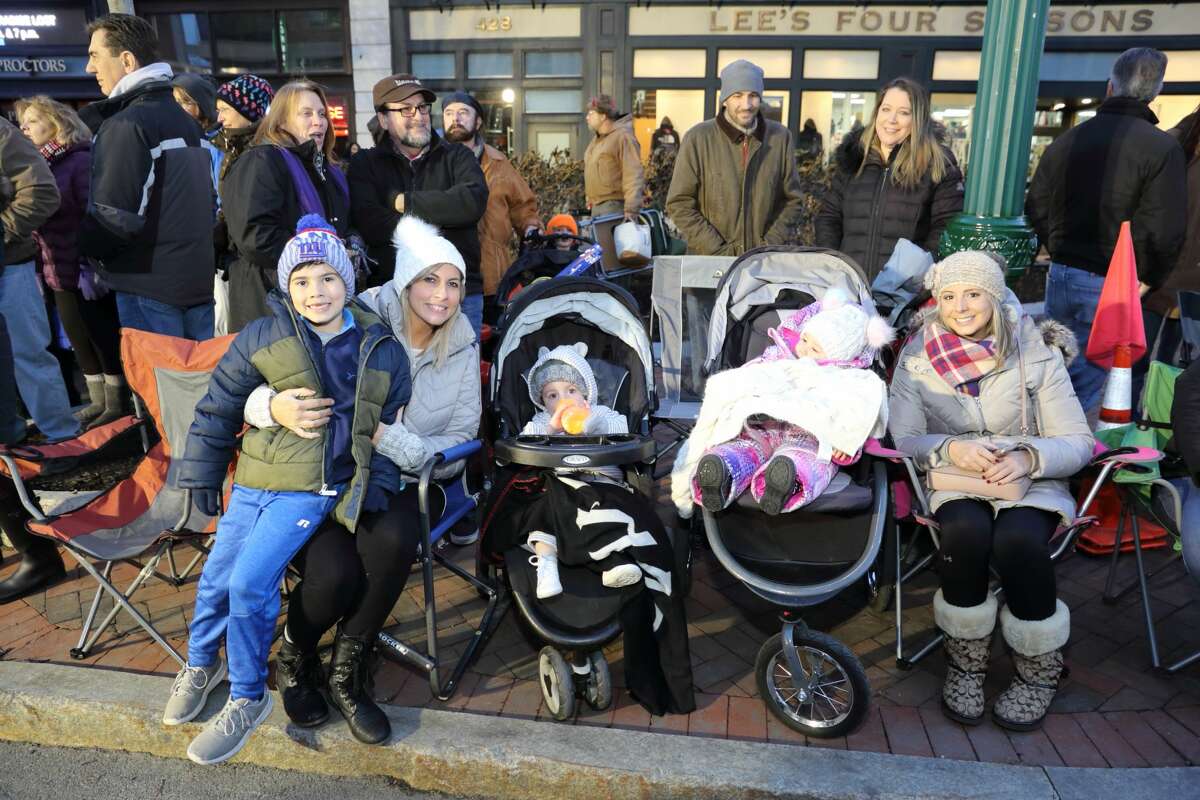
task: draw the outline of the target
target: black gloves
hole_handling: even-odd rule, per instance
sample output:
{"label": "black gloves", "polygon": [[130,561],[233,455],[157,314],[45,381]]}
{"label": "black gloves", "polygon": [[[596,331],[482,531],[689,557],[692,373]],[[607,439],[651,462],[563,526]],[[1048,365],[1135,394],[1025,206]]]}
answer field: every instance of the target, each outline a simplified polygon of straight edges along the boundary
{"label": "black gloves", "polygon": [[193,504],[198,511],[210,517],[215,517],[219,515],[221,511],[221,498],[219,490],[213,489],[201,489],[193,488],[191,491]]}

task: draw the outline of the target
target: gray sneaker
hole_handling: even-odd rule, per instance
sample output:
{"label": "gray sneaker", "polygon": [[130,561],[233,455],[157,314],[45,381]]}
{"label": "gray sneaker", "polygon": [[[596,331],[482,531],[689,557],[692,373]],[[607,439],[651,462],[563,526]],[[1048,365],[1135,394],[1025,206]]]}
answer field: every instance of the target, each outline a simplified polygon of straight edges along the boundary
{"label": "gray sneaker", "polygon": [[169,726],[176,726],[194,719],[204,707],[210,692],[227,676],[224,661],[218,660],[215,665],[204,667],[185,666],[177,675],[164,711],[163,724]]}
{"label": "gray sneaker", "polygon": [[272,712],[273,702],[271,693],[265,689],[263,697],[258,702],[245,698],[229,699],[219,714],[207,723],[204,729],[190,744],[187,751],[188,758],[198,764],[206,765],[224,762],[238,753],[254,730]]}

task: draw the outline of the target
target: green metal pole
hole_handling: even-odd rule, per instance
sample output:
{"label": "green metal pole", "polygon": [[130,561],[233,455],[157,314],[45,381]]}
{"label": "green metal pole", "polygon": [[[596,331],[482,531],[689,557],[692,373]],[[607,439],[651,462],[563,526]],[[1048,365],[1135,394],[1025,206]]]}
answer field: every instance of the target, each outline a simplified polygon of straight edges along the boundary
{"label": "green metal pole", "polygon": [[1031,262],[1039,246],[1035,235],[1022,216],[1037,96],[1040,62],[1044,44],[1049,0],[989,0],[984,27],[982,57],[970,143],[964,212],[947,226],[940,243],[941,256],[964,250],[985,250],[997,252],[1006,257],[1010,279],[1018,277]]}

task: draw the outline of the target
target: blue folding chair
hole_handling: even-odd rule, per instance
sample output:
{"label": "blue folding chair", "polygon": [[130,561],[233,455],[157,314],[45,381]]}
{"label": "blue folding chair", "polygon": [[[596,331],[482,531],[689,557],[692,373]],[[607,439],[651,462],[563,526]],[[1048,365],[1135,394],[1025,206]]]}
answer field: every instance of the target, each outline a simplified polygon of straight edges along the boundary
{"label": "blue folding chair", "polygon": [[[418,504],[421,523],[421,538],[418,554],[423,578],[427,652],[423,652],[381,631],[376,638],[382,653],[396,660],[412,664],[428,673],[432,694],[442,701],[448,700],[454,693],[464,673],[494,630],[493,622],[500,595],[494,583],[483,580],[457,566],[436,551],[436,544],[464,517],[478,507],[479,493],[472,493],[466,488],[465,471],[453,479],[437,480],[433,474],[438,467],[467,460],[482,448],[482,440],[473,440],[435,454],[425,462],[419,474],[404,476],[417,482]],[[439,655],[433,568],[435,562],[471,585],[487,602],[486,609],[465,650],[444,682],[442,676],[445,665]],[[441,491],[445,498],[445,509],[436,521],[432,520],[431,490]]]}

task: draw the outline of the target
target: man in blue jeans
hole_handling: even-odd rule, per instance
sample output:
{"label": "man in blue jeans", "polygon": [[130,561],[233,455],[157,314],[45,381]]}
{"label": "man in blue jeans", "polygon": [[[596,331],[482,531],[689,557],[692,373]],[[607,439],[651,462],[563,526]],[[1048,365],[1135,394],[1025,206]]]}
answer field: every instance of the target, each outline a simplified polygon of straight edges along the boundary
{"label": "man in blue jeans", "polygon": [[1178,141],[1156,127],[1157,119],[1148,106],[1161,90],[1168,57],[1152,48],[1133,48],[1121,54],[1113,65],[1105,98],[1095,116],[1057,138],[1043,154],[1027,194],[1025,213],[1052,260],[1045,296],[1046,314],[1071,328],[1080,344],[1080,354],[1068,367],[1074,389],[1085,412],[1094,411],[1108,373],[1088,361],[1084,355],[1103,285],[1122,222],[1130,220],[1142,295],[1165,280],[1174,264],[1185,235],[1186,215],[1185,159]]}
{"label": "man in blue jeans", "polygon": [[113,14],[95,20],[87,27],[91,36],[86,71],[94,75],[106,99],[89,105],[81,114],[94,132],[90,200],[79,234],[80,252],[99,263],[101,277],[114,290],[121,326],[200,341],[212,337],[215,258],[212,235],[216,207],[209,151],[195,122],[174,100],[171,66],[157,60],[157,36],[151,24],[136,16]]}
{"label": "man in blue jeans", "polygon": [[[0,118],[0,225],[3,229],[3,255],[0,259],[0,319],[6,332],[5,348],[11,355],[13,382],[39,430],[50,440],[69,438],[79,432],[79,424],[72,415],[59,364],[47,348],[51,341],[49,324],[33,261],[36,248],[32,233],[57,210],[59,203],[57,185],[46,161],[28,139],[6,120]],[[14,414],[0,423],[11,430],[0,431],[4,440],[18,441],[24,437],[24,422]]]}

